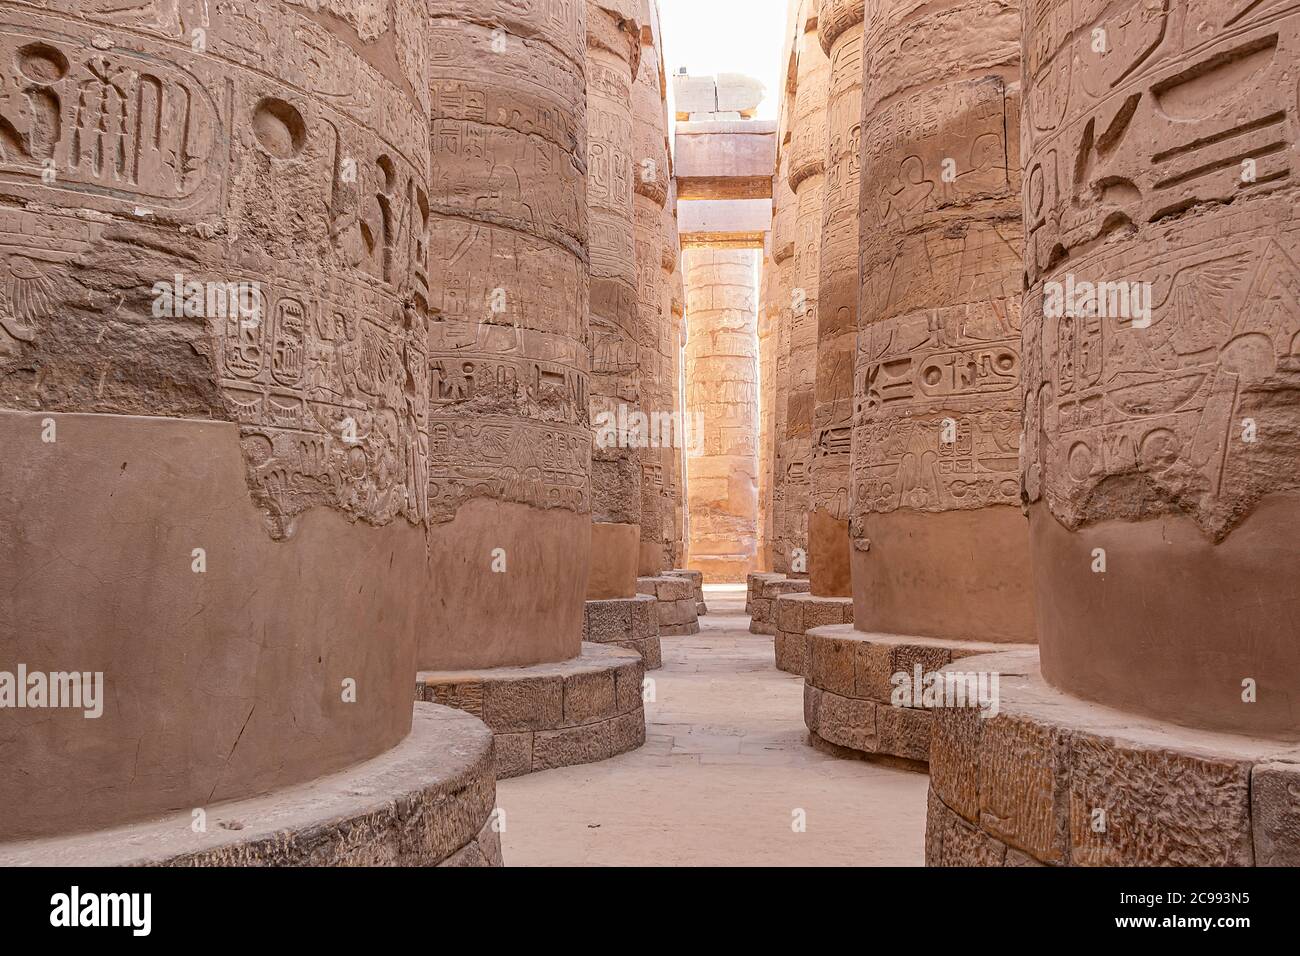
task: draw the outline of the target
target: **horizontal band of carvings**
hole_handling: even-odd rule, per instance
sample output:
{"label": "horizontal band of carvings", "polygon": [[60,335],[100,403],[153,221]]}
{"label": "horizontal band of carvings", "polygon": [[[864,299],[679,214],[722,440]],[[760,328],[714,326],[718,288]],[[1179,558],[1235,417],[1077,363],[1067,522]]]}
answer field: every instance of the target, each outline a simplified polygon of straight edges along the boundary
{"label": "horizontal band of carvings", "polygon": [[1161,866],[1300,865],[1300,746],[1292,743],[1196,730],[1083,701],[1049,687],[1039,674],[1036,650],[974,656],[954,663],[947,669],[1000,674],[997,712],[983,718],[975,708],[935,708],[930,764],[931,788],[926,844],[927,865],[1014,865]]}
{"label": "horizontal band of carvings", "polygon": [[487,723],[495,738],[496,777],[514,777],[534,771],[603,760],[641,746],[646,738],[642,686],[645,668],[639,652],[603,644],[583,643],[580,657],[556,663],[465,671],[420,672],[416,680],[416,696],[467,711]]}
{"label": "horizontal band of carvings", "polygon": [[0,866],[379,866],[430,866],[457,860],[459,865],[501,865],[500,837],[490,824],[495,801],[491,734],[481,721],[451,708],[416,702],[411,734],[389,752],[339,772],[254,798],[230,801],[203,808],[183,808],[161,819],[99,831],[0,845]]}

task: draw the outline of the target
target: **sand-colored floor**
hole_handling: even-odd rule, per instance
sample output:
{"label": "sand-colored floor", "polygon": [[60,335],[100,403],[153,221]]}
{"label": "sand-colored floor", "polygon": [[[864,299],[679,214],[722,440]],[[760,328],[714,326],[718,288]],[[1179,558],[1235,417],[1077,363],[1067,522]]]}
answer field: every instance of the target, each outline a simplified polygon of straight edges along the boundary
{"label": "sand-colored floor", "polygon": [[[802,680],[774,669],[771,637],[748,633],[743,588],[706,591],[709,610],[698,636],[663,638],[664,669],[652,672],[655,700],[647,703],[648,742],[641,750],[599,763],[542,772],[498,783],[498,804],[505,812],[502,839],[506,865],[922,865],[927,777],[922,774],[829,757],[808,746],[802,715]],[[800,809],[807,829],[794,831]]]}

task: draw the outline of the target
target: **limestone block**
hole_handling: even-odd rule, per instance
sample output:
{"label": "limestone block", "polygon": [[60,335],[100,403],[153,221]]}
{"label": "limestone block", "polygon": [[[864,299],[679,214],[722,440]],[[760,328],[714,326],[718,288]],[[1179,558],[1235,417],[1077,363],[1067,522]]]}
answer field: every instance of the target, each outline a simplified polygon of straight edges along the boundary
{"label": "limestone block", "polygon": [[485,683],[484,694],[483,719],[494,732],[511,733],[558,726],[564,719],[564,678],[557,674],[537,677],[524,676],[513,680],[491,680]]}
{"label": "limestone block", "polygon": [[1272,762],[1255,765],[1251,778],[1251,812],[1256,866],[1300,866],[1300,764]]}
{"label": "limestone block", "polygon": [[615,674],[611,671],[586,672],[565,676],[563,683],[563,719],[565,723],[587,723],[612,717],[615,712]]}

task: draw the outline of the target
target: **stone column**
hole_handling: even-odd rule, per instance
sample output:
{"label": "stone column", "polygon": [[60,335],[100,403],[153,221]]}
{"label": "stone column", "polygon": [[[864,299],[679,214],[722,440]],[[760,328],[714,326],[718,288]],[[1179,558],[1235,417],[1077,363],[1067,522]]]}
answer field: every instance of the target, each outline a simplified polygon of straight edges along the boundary
{"label": "stone column", "polygon": [[[931,735],[941,710],[926,703],[925,689],[948,662],[993,649],[1033,653],[1033,609],[1029,591],[1028,537],[1013,475],[1018,447],[1020,234],[1018,185],[1019,15],[1014,3],[921,9],[901,1],[871,5],[863,52],[861,256],[862,277],[852,459],[854,624],[805,629],[805,713],[811,740],[862,753],[925,763],[932,760]],[[867,661],[878,678],[846,683],[836,677],[835,661]]]}
{"label": "stone column", "polygon": [[937,711],[925,858],[930,865],[1293,866],[1300,864],[1300,765],[1295,761],[1300,683],[1297,532],[1300,528],[1300,230],[1295,63],[1300,62],[1300,8],[1295,4],[1125,4],[1104,11],[1056,0],[1027,6],[1023,23],[1025,105],[1022,119],[1025,229],[1023,497],[1028,507],[1042,663],[1032,654],[962,660],[962,669],[1002,671],[999,714],[982,720],[967,710]]}
{"label": "stone column", "polygon": [[591,413],[597,431],[592,466],[592,561],[587,595],[589,599],[630,598],[635,594],[640,547],[641,491],[641,455],[627,424],[640,412],[640,388],[637,269],[633,199],[638,170],[634,168],[633,84],[638,71],[641,48],[639,16],[640,4],[634,0],[586,0],[588,163],[587,195],[589,218],[591,277]]}
{"label": "stone column", "polygon": [[[1020,245],[1018,144],[1018,23],[1013,5],[913,17],[911,6],[900,2],[876,6],[867,29],[864,71],[861,255],[862,271],[853,456],[854,498],[853,579],[857,627],[866,631],[999,641],[1033,640],[1026,529],[1018,506],[1017,467],[1020,373],[1019,326]],[[934,39],[922,47],[902,40],[918,35]]]}
{"label": "stone column", "polygon": [[[1295,716],[1300,703],[1300,616],[1293,599],[1300,576],[1300,470],[1300,291],[1295,82],[1300,14],[1178,6],[1141,22],[1142,52],[1111,24],[1112,57],[1102,60],[1068,32],[1070,8],[1051,2],[1026,27],[1027,66],[1025,212],[1027,227],[1025,495],[1029,505],[1044,677],[1083,697],[1185,723],[1246,733],[1300,735]],[[1070,81],[1068,104],[1054,99],[1062,81],[1054,68],[1074,56],[1088,65]],[[1258,682],[1258,700],[1242,703],[1245,679]]]}
{"label": "stone column", "polygon": [[791,293],[790,378],[786,415],[787,451],[785,506],[790,525],[787,558],[792,575],[803,576],[808,573],[808,518],[812,505],[810,473],[817,358],[818,299],[820,292],[820,266],[827,127],[826,108],[829,84],[829,63],[818,42],[816,9],[805,10],[805,19],[799,35],[799,59],[789,164],[789,186],[795,198],[795,237]]}
{"label": "stone column", "polygon": [[776,357],[775,366],[773,484],[773,572],[789,573],[792,550],[800,545],[793,528],[798,518],[789,507],[792,452],[788,421],[789,397],[792,391],[791,368],[792,299],[794,266],[796,199],[789,185],[789,145],[783,142],[778,145],[779,155],[774,186],[773,244],[772,259],[775,269],[773,310],[776,318]]}
{"label": "stone column", "polygon": [[[0,862],[29,865],[72,858],[57,834],[76,831],[76,859],[92,863],[361,862],[355,834],[395,847],[391,862],[429,865],[473,841],[494,801],[486,731],[462,715],[424,704],[412,709],[411,682],[426,596],[448,594],[426,566],[428,119],[421,2],[403,0],[383,8],[341,0],[325,16],[284,2],[106,4],[51,0],[0,9],[2,166],[7,200],[0,208],[0,575],[0,661],[32,707],[35,675],[75,672],[82,707],[59,704],[60,681],[31,709],[0,709]],[[277,791],[335,772],[341,784],[309,809],[278,803]],[[384,813],[363,794],[381,787],[414,813]],[[191,809],[223,801],[203,834],[191,831]],[[455,778],[458,795],[435,816],[427,806]],[[313,834],[306,848],[290,818]]]}
{"label": "stone column", "polygon": [[[586,598],[591,549],[592,408],[587,373],[594,334],[589,327],[587,241],[590,208],[593,263],[619,262],[630,284],[601,288],[599,303],[621,307],[619,333],[635,331],[635,263],[632,253],[630,78],[625,59],[621,86],[597,59],[587,63],[590,8],[561,0],[532,4],[430,0],[429,40],[432,52],[434,261],[430,357],[432,372],[430,543],[437,580],[446,584],[422,648],[416,694],[481,716],[495,733],[494,768],[499,778],[608,757],[644,740],[643,708],[622,691],[576,711],[565,704],[574,683],[615,688],[639,685],[644,669],[640,649],[656,636],[619,621],[593,620]],[[600,149],[587,179],[588,119],[622,137],[618,158]],[[610,172],[626,190],[616,250],[609,244]],[[589,109],[588,85],[611,85],[621,91],[622,112]],[[635,338],[603,355],[636,359]],[[635,572],[636,527],[629,524],[630,569]],[[639,482],[625,487],[639,512]],[[614,34],[636,48],[622,24]]]}
{"label": "stone column", "polygon": [[687,414],[703,426],[702,442],[689,450],[687,491],[691,516],[688,568],[703,572],[706,582],[741,582],[754,567],[756,544],[758,395],[754,250],[686,249],[688,343],[687,348]]}
{"label": "stone column", "polygon": [[763,251],[759,284],[758,338],[760,409],[758,455],[759,481],[757,572],[768,572],[772,566],[773,480],[774,476],[774,427],[776,332],[778,321],[773,312],[776,276],[776,270],[771,258],[771,237],[769,232]]}
{"label": "stone column", "polygon": [[863,0],[822,0],[818,25],[818,40],[830,63],[830,84],[826,107],[825,186],[823,195],[819,287],[817,306],[817,357],[812,437],[811,508],[809,519],[809,569],[813,594],[846,597],[851,594],[849,538],[848,534],[851,443],[858,279],[858,221],[862,86]]}
{"label": "stone column", "polygon": [[670,450],[663,447],[665,413],[671,414],[671,397],[667,392],[671,370],[667,354],[667,341],[671,322],[669,281],[675,258],[675,223],[667,206],[671,173],[667,137],[667,118],[659,51],[655,48],[651,17],[652,10],[648,4],[641,32],[641,64],[633,90],[635,151],[634,155],[636,240],[641,408],[649,420],[641,455],[641,489],[640,550],[638,576],[654,576],[666,569],[661,505]]}
{"label": "stone column", "polygon": [[[685,320],[685,286],[682,249],[678,246],[674,272],[671,282],[672,331],[670,337],[675,421],[683,427],[681,443],[673,451],[674,535],[674,553],[670,564],[675,568],[685,563],[687,553],[687,529],[689,522],[686,485],[686,456],[692,436],[686,431],[687,423],[685,401],[686,391],[685,368],[686,325]],[[676,210],[676,191],[674,186],[673,205]]]}
{"label": "stone column", "polygon": [[531,664],[575,658],[580,648],[589,547],[590,445],[586,370],[588,359],[586,237],[583,10],[569,4],[520,12],[501,7],[485,21],[467,0],[434,0],[429,6],[432,105],[433,319],[430,328],[430,543],[437,580],[445,582],[447,597],[434,603],[419,666],[432,670]]}

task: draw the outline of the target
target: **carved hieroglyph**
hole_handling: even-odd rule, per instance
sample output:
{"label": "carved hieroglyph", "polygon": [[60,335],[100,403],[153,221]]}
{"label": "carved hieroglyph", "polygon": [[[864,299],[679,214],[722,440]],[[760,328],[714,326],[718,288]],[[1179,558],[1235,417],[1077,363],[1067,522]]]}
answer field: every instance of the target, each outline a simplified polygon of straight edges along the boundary
{"label": "carved hieroglyph", "polygon": [[819,13],[818,40],[829,61],[830,78],[826,104],[825,179],[822,208],[819,290],[817,305],[817,355],[810,472],[811,496],[809,569],[813,594],[844,597],[850,594],[849,542],[848,538],[850,463],[858,285],[858,223],[862,85],[863,0],[824,0]]}
{"label": "carved hieroglyph", "polygon": [[[621,405],[625,417],[640,410],[641,389],[634,209],[635,182],[640,167],[634,156],[633,89],[641,51],[638,4],[630,0],[587,0],[588,142],[588,198],[591,267],[591,299],[592,371],[590,405],[593,417],[605,413],[617,416]],[[593,521],[633,527],[639,524],[641,509],[640,451],[621,440],[595,449],[593,461]],[[636,563],[635,552],[627,560]]]}
{"label": "carved hieroglyph", "polygon": [[[1300,688],[1295,601],[1300,442],[1300,190],[1297,186],[1300,7],[1292,0],[1117,4],[1106,17],[1082,4],[1036,0],[1025,10],[1024,215],[1026,237],[1024,494],[1032,516],[1038,592],[1061,595],[1042,621],[1043,671],[1049,681],[1087,696],[1197,724],[1292,733]],[[1096,549],[1106,552],[1107,572],[1069,576],[1077,563],[1093,564]],[[1245,679],[1259,682],[1258,702],[1241,702]]]}
{"label": "carved hieroglyph", "polygon": [[[669,279],[675,259],[675,224],[666,208],[671,174],[667,138],[667,120],[659,53],[655,46],[651,22],[647,15],[640,32],[641,47],[640,66],[633,89],[634,195],[638,323],[638,368],[640,376],[641,410],[648,416],[671,412],[671,399],[666,391],[671,373],[667,352],[670,329]],[[650,436],[651,447],[640,449],[641,495],[639,575],[654,575],[665,569],[663,505],[668,449],[662,448],[654,435]]]}
{"label": "carved hieroglyph", "polygon": [[754,569],[756,550],[758,402],[756,304],[756,251],[692,248],[683,254],[687,280],[687,414],[702,427],[702,440],[696,435],[688,456],[688,494],[691,520],[688,567],[702,572],[708,582],[738,582]]}
{"label": "carved hieroglyph", "polygon": [[791,338],[796,200],[789,186],[789,144],[781,142],[774,185],[772,245],[772,262],[775,273],[773,310],[776,322],[775,369],[775,390],[773,416],[773,515],[772,551],[774,572],[788,573],[791,550],[799,545],[794,524],[798,517],[789,508],[788,474],[791,455],[791,440],[788,435],[788,397],[791,392]]}
{"label": "carved hieroglyph", "polygon": [[[861,287],[852,460],[854,590],[859,628],[994,640],[1029,640],[1032,635],[1024,522],[1016,507],[1020,377],[1019,322],[1020,259],[1018,130],[1018,12],[1014,3],[968,4],[915,16],[910,3],[871,4],[865,28],[861,196]],[[923,576],[903,574],[909,567],[925,568]]]}
{"label": "carved hieroglyph", "polygon": [[[681,245],[675,244],[674,268],[670,286],[672,323],[669,342],[671,351],[673,411],[677,422],[685,422],[685,348],[686,336],[685,313],[685,284]],[[686,559],[686,533],[688,518],[685,488],[686,469],[685,465],[686,443],[682,442],[672,453],[673,548],[666,560],[670,568],[679,568]],[[671,193],[675,224],[677,203],[675,185]]]}
{"label": "carved hieroglyph", "polygon": [[788,525],[787,560],[807,570],[809,518],[812,503],[811,466],[816,377],[823,205],[826,181],[825,168],[827,128],[826,108],[831,68],[818,40],[816,11],[809,12],[799,36],[799,55],[788,178],[795,205],[794,243],[790,305],[789,390],[786,397],[785,509]]}
{"label": "carved hieroglyph", "polygon": [[[549,0],[524,7],[510,1],[432,0],[428,30],[432,108],[432,318],[429,335],[431,553],[449,596],[435,605],[421,652],[420,667],[437,670],[554,661],[578,654],[581,633],[590,505],[591,435],[587,369],[589,365],[586,176],[585,6],[574,0]],[[485,572],[503,554],[506,572]],[[551,595],[539,611],[538,594]]]}
{"label": "carved hieroglyph", "polygon": [[760,265],[758,317],[758,339],[760,402],[758,457],[758,473],[759,493],[756,568],[762,572],[772,567],[774,442],[776,383],[775,366],[779,313],[775,310],[773,297],[776,284],[776,268],[771,258],[769,237]]}
{"label": "carved hieroglyph", "polygon": [[[0,4],[0,434],[7,458],[0,475],[0,659],[38,669],[104,671],[104,719],[63,711],[2,711],[0,762],[23,770],[0,783],[0,836],[103,824],[273,789],[366,759],[397,743],[411,727],[410,679],[419,608],[409,593],[427,583],[422,549],[428,465],[428,100],[423,2],[306,4],[278,2],[45,0]],[[340,699],[343,677],[360,689],[355,704]]]}

